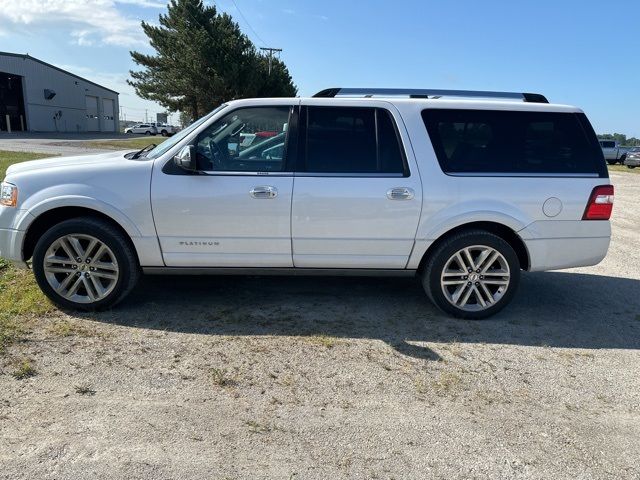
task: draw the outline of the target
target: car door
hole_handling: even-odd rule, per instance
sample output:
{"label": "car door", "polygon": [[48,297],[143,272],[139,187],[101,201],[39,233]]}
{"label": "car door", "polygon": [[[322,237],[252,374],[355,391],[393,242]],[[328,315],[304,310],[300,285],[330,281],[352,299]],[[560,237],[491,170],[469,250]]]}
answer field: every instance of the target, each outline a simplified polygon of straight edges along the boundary
{"label": "car door", "polygon": [[[165,264],[171,267],[292,267],[290,219],[293,178],[292,169],[287,161],[288,127],[292,115],[296,115],[292,105],[276,101],[273,105],[267,106],[237,108],[210,124],[195,140],[198,173],[185,172],[169,161],[160,172],[154,173],[151,192],[153,213]],[[242,147],[239,136],[243,133],[253,133],[268,130],[270,135],[257,139],[247,148]]]}
{"label": "car door", "polygon": [[292,213],[292,241],[294,266],[308,268],[354,268],[399,269],[405,268],[414,244],[422,204],[422,188],[415,161],[397,111],[387,102],[367,102],[367,108],[354,101],[309,99],[302,102],[297,166],[294,187]]}

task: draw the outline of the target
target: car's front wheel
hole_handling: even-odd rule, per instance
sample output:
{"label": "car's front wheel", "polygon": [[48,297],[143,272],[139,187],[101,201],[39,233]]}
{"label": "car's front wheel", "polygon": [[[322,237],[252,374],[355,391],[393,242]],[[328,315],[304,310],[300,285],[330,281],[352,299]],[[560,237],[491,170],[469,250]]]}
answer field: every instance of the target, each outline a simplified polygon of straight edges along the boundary
{"label": "car's front wheel", "polygon": [[460,318],[479,319],[488,317],[498,312],[510,302],[518,286],[520,277],[520,266],[518,257],[511,245],[500,237],[489,232],[480,230],[467,230],[454,235],[444,240],[430,256],[423,271],[423,285],[428,295],[435,305],[447,313]]}
{"label": "car's front wheel", "polygon": [[54,226],[44,233],[35,246],[33,258],[33,269],[37,282],[42,290],[53,302],[61,307],[82,310],[98,310],[113,306],[125,297],[135,285],[139,276],[139,268],[136,256],[131,245],[123,233],[107,222],[91,217],[81,217],[64,221]]}

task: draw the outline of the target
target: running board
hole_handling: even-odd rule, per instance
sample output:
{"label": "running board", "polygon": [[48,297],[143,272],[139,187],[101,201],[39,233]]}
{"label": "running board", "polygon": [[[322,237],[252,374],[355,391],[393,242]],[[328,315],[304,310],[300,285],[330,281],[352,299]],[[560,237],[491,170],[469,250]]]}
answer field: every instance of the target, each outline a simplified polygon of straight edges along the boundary
{"label": "running board", "polygon": [[143,274],[156,275],[249,275],[255,276],[268,275],[311,276],[367,276],[378,277],[382,276],[401,277],[408,277],[415,276],[417,270],[409,269],[361,269],[357,268],[345,269],[303,268],[255,268],[233,267],[142,267]]}

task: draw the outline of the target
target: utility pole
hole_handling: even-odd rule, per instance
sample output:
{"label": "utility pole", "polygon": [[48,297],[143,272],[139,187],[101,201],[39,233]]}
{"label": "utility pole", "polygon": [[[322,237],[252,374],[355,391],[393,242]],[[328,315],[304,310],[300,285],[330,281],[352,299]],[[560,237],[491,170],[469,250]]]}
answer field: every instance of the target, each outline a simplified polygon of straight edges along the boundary
{"label": "utility pole", "polygon": [[264,51],[268,51],[268,73],[270,76],[271,72],[272,66],[272,61],[274,52],[282,52],[282,50],[283,49],[279,48],[261,47],[260,50]]}

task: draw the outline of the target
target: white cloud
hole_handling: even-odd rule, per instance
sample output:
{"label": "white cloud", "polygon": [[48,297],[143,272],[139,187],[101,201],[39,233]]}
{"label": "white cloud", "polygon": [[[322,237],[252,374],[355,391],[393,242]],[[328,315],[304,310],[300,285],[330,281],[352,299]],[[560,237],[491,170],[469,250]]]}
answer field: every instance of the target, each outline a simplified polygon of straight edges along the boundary
{"label": "white cloud", "polygon": [[76,44],[86,46],[99,43],[127,47],[147,45],[147,41],[140,27],[140,20],[125,16],[117,7],[117,3],[128,3],[148,7],[161,5],[149,0],[23,0],[19,1],[15,0],[4,4],[0,12],[0,21],[4,28],[16,28],[28,26],[32,33],[37,33],[39,28],[46,29],[56,26],[70,30],[69,34]]}
{"label": "white cloud", "polygon": [[142,7],[162,9],[166,7],[167,3],[156,2],[149,0],[115,0],[117,3],[134,5]]}

